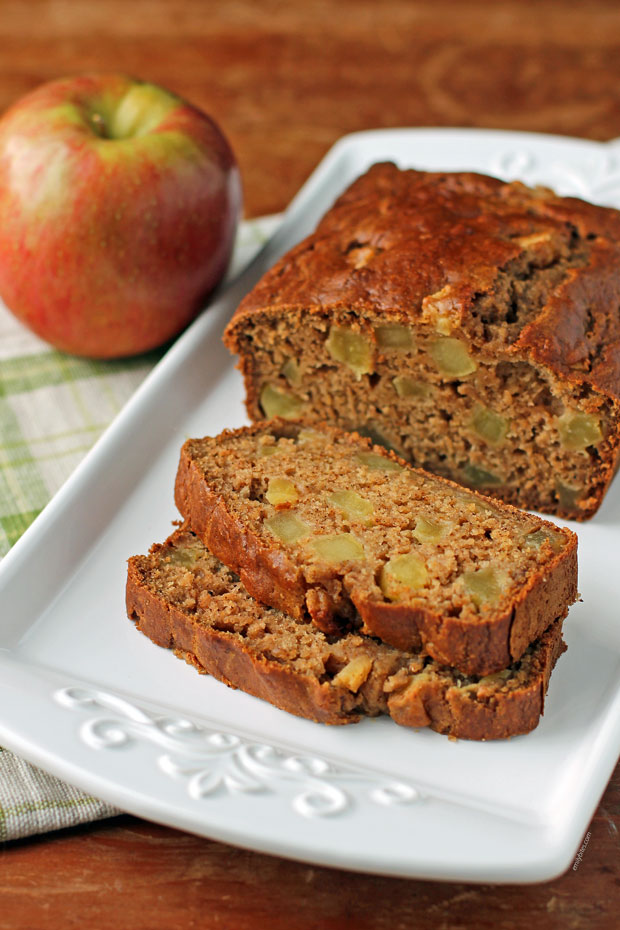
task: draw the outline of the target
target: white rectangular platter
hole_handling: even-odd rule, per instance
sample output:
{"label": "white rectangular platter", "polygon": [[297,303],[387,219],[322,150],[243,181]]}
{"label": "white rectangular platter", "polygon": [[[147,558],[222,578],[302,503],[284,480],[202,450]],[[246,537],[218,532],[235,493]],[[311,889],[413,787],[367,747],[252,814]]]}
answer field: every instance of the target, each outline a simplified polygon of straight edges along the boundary
{"label": "white rectangular platter", "polygon": [[403,167],[479,171],[551,186],[602,203],[620,206],[620,145],[496,131],[402,129],[351,135],[336,144],[293,202],[276,234],[253,262],[175,344],[64,487],[0,565],[0,742],[38,765],[127,811],[208,837],[309,862],[383,874],[464,881],[527,882],[552,878],[569,866],[620,751],[620,479],[593,521],[579,527],[581,602],[572,609],[565,627],[569,649],[553,674],[545,716],[533,734],[488,744],[452,741],[429,731],[408,731],[383,718],[334,729],[298,719],[201,675],[137,633],[124,614],[125,559],[167,536],[175,514],[172,491],[179,449],[187,436],[211,434],[244,423],[241,380],[221,342],[221,332],[240,299],[280,254],[309,232],[343,187],[375,161],[391,159]]}

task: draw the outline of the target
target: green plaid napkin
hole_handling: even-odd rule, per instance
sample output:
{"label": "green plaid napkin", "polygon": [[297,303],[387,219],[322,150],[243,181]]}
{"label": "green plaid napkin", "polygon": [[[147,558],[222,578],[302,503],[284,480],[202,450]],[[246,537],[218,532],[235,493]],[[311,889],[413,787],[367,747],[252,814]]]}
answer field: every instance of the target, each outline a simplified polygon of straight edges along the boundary
{"label": "green plaid napkin", "polygon": [[[102,362],[80,359],[57,352],[21,326],[0,303],[0,558],[4,556],[57,491],[159,359],[161,350],[127,360]],[[86,795],[0,748],[0,842],[120,814],[111,806]],[[280,218],[266,217],[241,224],[231,268],[232,275],[243,267],[272,233]]]}

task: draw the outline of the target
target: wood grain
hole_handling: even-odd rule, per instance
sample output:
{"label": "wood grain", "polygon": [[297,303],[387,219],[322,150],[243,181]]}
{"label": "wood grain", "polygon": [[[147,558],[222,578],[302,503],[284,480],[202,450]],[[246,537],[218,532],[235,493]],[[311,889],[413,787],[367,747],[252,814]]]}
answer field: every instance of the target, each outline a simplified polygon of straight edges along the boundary
{"label": "wood grain", "polygon": [[86,70],[123,70],[164,84],[207,110],[222,124],[238,155],[245,183],[247,216],[281,210],[332,144],[341,134],[361,129],[407,125],[455,125],[522,129],[607,139],[620,134],[620,6],[616,2],[566,3],[541,0],[408,2],[404,0],[306,0],[299,4],[277,0],[131,0],[3,0],[0,7],[0,109],[40,82],[65,73]]}
{"label": "wood grain", "polygon": [[48,838],[12,844],[0,857],[0,928],[35,928],[42,930],[76,926],[115,930],[120,926],[140,930],[184,927],[289,930],[409,930],[414,927],[454,930],[472,927],[499,930],[542,927],[552,930],[592,930],[617,928],[619,839],[616,826],[620,816],[620,780],[618,771],[589,830],[589,841],[578,869],[552,882],[525,887],[436,883],[368,876],[305,865],[226,846],[126,817]]}
{"label": "wood grain", "polygon": [[[241,163],[248,216],[281,210],[335,140],[346,132],[374,127],[444,125],[512,128],[606,139],[620,136],[620,6],[617,1],[497,0],[411,2],[404,0],[306,0],[302,3],[265,0],[0,0],[0,109],[42,81],[80,70],[123,70],[168,86],[214,115],[229,137]],[[620,770],[619,766],[595,815],[581,865],[554,882],[524,888],[445,884],[370,877],[304,865],[233,848],[127,817],[69,832],[0,847],[0,929],[22,930],[68,928],[203,928],[367,930],[510,928],[616,928],[620,901]]]}

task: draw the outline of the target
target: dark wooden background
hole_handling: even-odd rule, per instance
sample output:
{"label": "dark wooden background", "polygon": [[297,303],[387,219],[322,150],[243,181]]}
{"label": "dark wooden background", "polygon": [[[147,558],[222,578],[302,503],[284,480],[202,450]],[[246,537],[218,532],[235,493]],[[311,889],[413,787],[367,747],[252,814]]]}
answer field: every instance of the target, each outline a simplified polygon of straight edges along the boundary
{"label": "dark wooden background", "polygon": [[[337,137],[352,130],[396,126],[470,126],[533,130],[606,140],[620,135],[620,3],[616,0],[561,2],[554,0],[432,0],[428,3],[405,0],[256,0],[0,0],[0,109],[44,80],[84,70],[122,70],[167,86],[208,111],[219,121],[236,150],[244,179],[246,216],[281,211]],[[514,928],[617,928],[620,924],[620,772],[618,768],[589,827],[591,838],[580,867],[553,882],[521,888],[445,884],[363,876],[289,862],[225,846],[128,817],[0,847],[0,929],[31,930],[66,927],[125,928],[175,928],[376,930]]]}

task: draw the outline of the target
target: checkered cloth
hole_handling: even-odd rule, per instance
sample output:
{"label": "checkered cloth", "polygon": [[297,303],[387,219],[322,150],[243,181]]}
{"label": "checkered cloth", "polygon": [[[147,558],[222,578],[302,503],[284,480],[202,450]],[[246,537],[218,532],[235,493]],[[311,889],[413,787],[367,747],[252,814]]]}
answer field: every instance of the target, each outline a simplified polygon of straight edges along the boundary
{"label": "checkered cloth", "polygon": [[[103,362],[80,359],[57,352],[22,327],[0,303],[0,559],[5,554],[50,500],[162,355],[161,349],[129,360]],[[86,795],[0,748],[0,842],[120,814],[111,806]],[[269,217],[241,224],[231,270],[233,274],[246,264],[274,230],[279,218]]]}

